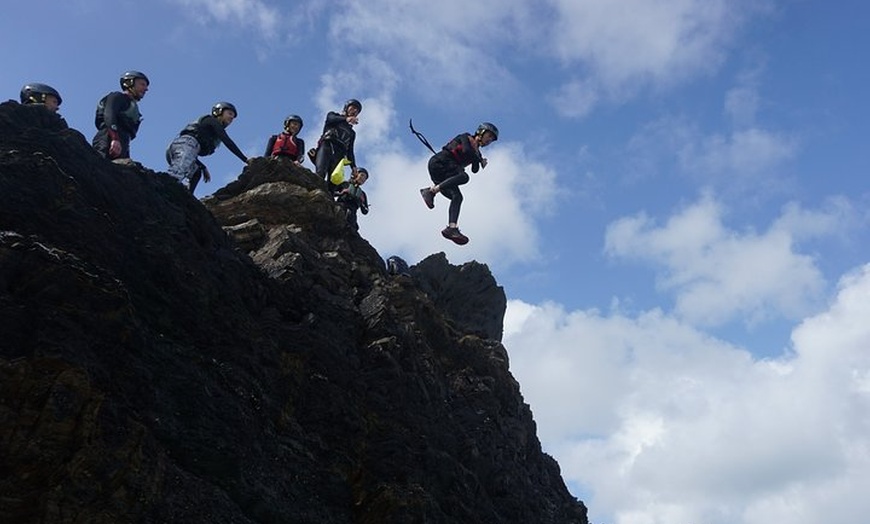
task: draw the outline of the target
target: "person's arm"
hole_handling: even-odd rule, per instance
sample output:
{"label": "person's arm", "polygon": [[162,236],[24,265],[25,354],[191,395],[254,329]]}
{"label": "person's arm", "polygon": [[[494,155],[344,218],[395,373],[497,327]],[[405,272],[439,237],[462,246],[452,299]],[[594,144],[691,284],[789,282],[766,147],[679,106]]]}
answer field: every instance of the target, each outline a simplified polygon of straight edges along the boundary
{"label": "person's arm", "polygon": [[353,172],[355,173],[357,170],[355,159],[354,146],[356,133],[351,129],[351,136],[348,145],[347,150],[345,155],[349,161]]}
{"label": "person's arm", "polygon": [[463,153],[472,159],[470,161],[472,173],[477,173],[480,168],[480,155],[479,151],[475,149],[470,140],[470,135],[466,133],[462,135],[460,140]]}
{"label": "person's arm", "polygon": [[106,128],[109,140],[108,157],[113,159],[118,157],[121,153],[122,147],[120,140],[119,120],[119,116],[129,105],[130,100],[128,96],[120,92],[111,92],[106,98],[104,108],[103,121]]}
{"label": "person's arm", "polygon": [[365,215],[369,212],[369,207],[366,193],[360,189],[359,200],[360,211]]}
{"label": "person's arm", "polygon": [[304,140],[295,135],[294,139],[296,143],[297,147],[297,157],[294,159],[298,164],[302,164],[304,162],[306,154],[305,144]]}
{"label": "person's arm", "polygon": [[206,165],[198,159],[196,161],[198,168],[202,174],[202,177],[205,183],[210,182],[211,178],[210,173]]}
{"label": "person's arm", "polygon": [[269,157],[273,154],[272,153],[275,143],[277,139],[277,135],[272,135],[268,141],[264,155],[265,157]]}
{"label": "person's arm", "polygon": [[325,121],[325,127],[331,127],[346,121],[346,116],[339,113],[334,112],[330,111],[327,114]]}
{"label": "person's arm", "polygon": [[117,136],[119,129],[119,116],[126,108],[129,104],[129,97],[121,92],[111,92],[106,98],[104,108],[103,121],[111,137],[113,133]]}
{"label": "person's arm", "polygon": [[211,126],[223,144],[241,160],[246,163],[248,162],[248,158],[238,147],[228,135],[225,128],[216,118],[213,117],[207,120],[209,126]]}

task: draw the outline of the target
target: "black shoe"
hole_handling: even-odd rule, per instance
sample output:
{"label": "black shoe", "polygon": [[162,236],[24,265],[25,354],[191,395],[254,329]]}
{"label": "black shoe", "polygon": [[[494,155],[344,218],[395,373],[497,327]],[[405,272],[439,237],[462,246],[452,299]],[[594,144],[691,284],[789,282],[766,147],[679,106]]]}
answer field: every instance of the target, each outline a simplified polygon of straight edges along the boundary
{"label": "black shoe", "polygon": [[459,245],[464,245],[468,243],[469,238],[462,234],[457,227],[447,227],[441,232],[444,237],[450,240]]}
{"label": "black shoe", "polygon": [[434,200],[435,194],[428,188],[419,189],[424,202],[429,209],[434,209]]}

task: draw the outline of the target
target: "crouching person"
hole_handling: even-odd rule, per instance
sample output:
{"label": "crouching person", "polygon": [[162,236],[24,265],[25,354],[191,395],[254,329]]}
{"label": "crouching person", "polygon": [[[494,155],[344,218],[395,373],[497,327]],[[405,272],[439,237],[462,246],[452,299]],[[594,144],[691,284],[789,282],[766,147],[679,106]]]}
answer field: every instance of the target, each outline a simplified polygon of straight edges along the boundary
{"label": "crouching person", "polygon": [[344,211],[349,225],[354,231],[358,231],[359,227],[357,219],[357,210],[361,211],[364,215],[368,213],[369,207],[366,194],[361,187],[367,180],[369,176],[368,171],[364,168],[358,168],[351,177],[350,181],[344,182],[339,186],[336,198],[336,202],[341,206]]}
{"label": "crouching person", "polygon": [[207,183],[211,178],[205,165],[197,157],[212,155],[218,146],[222,143],[241,160],[246,163],[250,161],[227,134],[225,128],[229,126],[237,116],[237,111],[233,104],[226,102],[219,102],[213,106],[211,113],[203,116],[186,126],[167,148],[166,157],[169,166],[168,173],[189,189],[192,194],[201,178]]}

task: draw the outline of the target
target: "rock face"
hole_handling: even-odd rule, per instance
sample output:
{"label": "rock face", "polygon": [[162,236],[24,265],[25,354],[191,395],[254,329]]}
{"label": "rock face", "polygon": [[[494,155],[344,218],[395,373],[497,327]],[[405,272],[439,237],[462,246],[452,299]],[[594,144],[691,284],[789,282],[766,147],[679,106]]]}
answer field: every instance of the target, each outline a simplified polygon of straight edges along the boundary
{"label": "rock face", "polygon": [[0,103],[0,521],[19,523],[119,523],[587,523],[585,507],[567,492],[555,461],[541,451],[532,416],[509,369],[506,349],[499,343],[506,297],[483,264],[450,265],[442,253],[411,267],[411,277],[386,275],[380,254],[351,229],[309,170],[259,158],[234,182],[201,203],[163,173],[105,162],[92,151],[84,137],[42,108]]}

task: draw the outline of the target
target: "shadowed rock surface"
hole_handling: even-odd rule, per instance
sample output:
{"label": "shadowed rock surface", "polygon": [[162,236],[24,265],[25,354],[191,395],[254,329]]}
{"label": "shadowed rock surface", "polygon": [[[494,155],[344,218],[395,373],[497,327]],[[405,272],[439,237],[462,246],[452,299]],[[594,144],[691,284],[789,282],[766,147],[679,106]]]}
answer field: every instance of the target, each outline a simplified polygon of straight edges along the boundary
{"label": "shadowed rock surface", "polygon": [[93,152],[84,137],[43,109],[6,102],[0,108],[0,521],[19,523],[183,522],[188,523],[587,523],[585,507],[567,492],[555,461],[541,451],[532,416],[509,369],[507,352],[500,342],[506,297],[484,264],[451,265],[443,254],[433,255],[411,268],[411,277],[388,277],[381,256],[347,225],[313,173],[278,161],[258,159],[235,181],[200,203],[164,173],[108,163]]}

